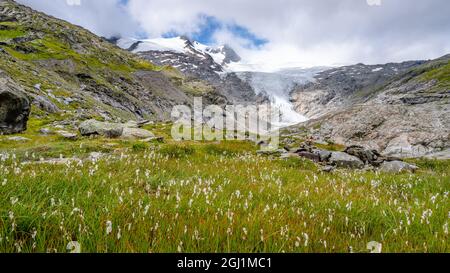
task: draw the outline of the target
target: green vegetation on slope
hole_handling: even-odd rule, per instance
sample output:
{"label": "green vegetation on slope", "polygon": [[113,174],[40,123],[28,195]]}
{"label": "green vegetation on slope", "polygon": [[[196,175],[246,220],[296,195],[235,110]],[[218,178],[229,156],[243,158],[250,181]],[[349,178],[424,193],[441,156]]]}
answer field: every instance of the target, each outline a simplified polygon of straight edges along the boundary
{"label": "green vegetation on slope", "polygon": [[418,67],[413,69],[407,73],[405,80],[409,80],[413,79],[426,82],[433,81],[437,81],[437,84],[429,92],[440,91],[447,91],[450,87],[450,55],[447,55],[440,58],[426,63]]}
{"label": "green vegetation on slope", "polygon": [[[2,21],[0,25],[0,71],[6,72],[13,80],[22,85],[30,96],[43,96],[63,110],[70,111],[74,116],[74,111],[78,109],[84,109],[94,117],[100,117],[99,112],[105,111],[112,115],[126,119],[135,118],[133,109],[113,109],[108,101],[104,102],[100,101],[97,97],[110,97],[114,100],[136,105],[142,104],[137,97],[136,90],[142,89],[133,77],[133,73],[139,71],[160,71],[160,68],[130,53],[120,49],[84,29],[34,11],[10,1],[1,2]],[[61,100],[68,97],[79,98],[76,102],[70,104],[62,103]],[[49,90],[56,93],[56,97],[48,95]],[[98,109],[93,109],[92,104],[96,105]],[[36,116],[37,112],[33,111],[31,115]],[[81,93],[84,88],[88,92]],[[8,8],[8,12],[3,11]]]}

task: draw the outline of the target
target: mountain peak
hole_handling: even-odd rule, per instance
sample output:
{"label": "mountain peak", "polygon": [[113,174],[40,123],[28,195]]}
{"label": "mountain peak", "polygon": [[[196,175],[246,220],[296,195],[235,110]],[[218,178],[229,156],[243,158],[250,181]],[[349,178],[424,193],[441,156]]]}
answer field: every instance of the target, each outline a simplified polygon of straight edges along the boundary
{"label": "mountain peak", "polygon": [[177,36],[179,37],[165,38],[160,38],[139,40],[130,38],[122,38],[116,41],[117,45],[122,48],[136,53],[149,51],[168,52],[197,55],[201,58],[210,57],[219,65],[224,66],[234,62],[240,62],[241,58],[232,47],[228,45],[216,46],[211,46],[203,44],[197,41],[193,41],[186,36]]}

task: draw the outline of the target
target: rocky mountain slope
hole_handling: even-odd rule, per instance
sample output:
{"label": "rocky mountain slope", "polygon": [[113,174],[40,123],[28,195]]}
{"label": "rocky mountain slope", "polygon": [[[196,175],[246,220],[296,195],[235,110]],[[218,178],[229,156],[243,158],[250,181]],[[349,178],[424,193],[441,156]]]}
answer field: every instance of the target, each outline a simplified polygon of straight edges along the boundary
{"label": "rocky mountain slope", "polygon": [[360,64],[330,69],[321,72],[314,76],[313,80],[304,84],[300,84],[292,94],[292,100],[297,111],[302,113],[312,119],[317,118],[327,113],[356,104],[365,102],[374,94],[377,89],[383,88],[384,85],[395,76],[401,75],[410,69],[424,63],[421,61],[413,61],[397,64],[394,63],[381,65],[368,65]]}
{"label": "rocky mountain slope", "polygon": [[348,145],[361,145],[381,151],[383,154],[404,157],[417,157],[421,156],[442,157],[450,158],[450,54],[439,59],[426,62],[408,62],[400,64],[390,64],[378,66],[371,66],[359,65],[328,70],[317,75],[314,82],[299,87],[292,95],[292,100],[299,112],[303,113],[312,119],[306,123],[290,128],[289,133],[302,132],[308,134],[313,134],[316,139]]}
{"label": "rocky mountain slope", "polygon": [[[22,89],[33,105],[31,112],[33,116],[53,120],[63,120],[72,123],[91,118],[121,121],[119,120],[141,119],[164,120],[169,119],[172,106],[180,104],[191,104],[193,95],[203,94],[207,102],[226,102],[227,98],[217,93],[213,86],[200,79],[186,77],[175,68],[168,66],[157,66],[127,51],[123,50],[82,28],[33,10],[10,0],[0,0],[0,69],[2,77],[10,84],[1,88]],[[2,102],[1,107],[5,108],[8,103]],[[9,109],[1,110],[6,113]]]}
{"label": "rocky mountain slope", "polygon": [[172,38],[163,38],[146,40],[122,39],[112,39],[116,44],[122,48],[130,51],[155,64],[160,66],[169,65],[179,70],[185,77],[189,78],[200,79],[208,83],[231,102],[236,103],[251,103],[264,100],[264,97],[258,97],[253,88],[234,73],[225,69],[228,63],[241,61],[239,55],[230,47],[226,45],[217,47],[212,47],[204,45],[198,42],[189,40],[187,37],[176,37]]}

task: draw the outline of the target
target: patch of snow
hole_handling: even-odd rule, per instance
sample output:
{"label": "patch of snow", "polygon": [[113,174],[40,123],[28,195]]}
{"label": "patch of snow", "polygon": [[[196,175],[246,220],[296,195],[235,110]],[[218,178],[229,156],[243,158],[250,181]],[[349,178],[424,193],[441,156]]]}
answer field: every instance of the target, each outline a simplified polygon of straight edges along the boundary
{"label": "patch of snow", "polygon": [[374,69],[373,68],[372,72],[378,72],[383,70],[385,68],[379,67]]}
{"label": "patch of snow", "polygon": [[134,52],[157,51],[170,51],[178,53],[185,53],[186,51],[186,40],[183,39],[179,37],[174,37],[176,38],[161,38],[142,40],[140,44],[138,46],[134,51]]}

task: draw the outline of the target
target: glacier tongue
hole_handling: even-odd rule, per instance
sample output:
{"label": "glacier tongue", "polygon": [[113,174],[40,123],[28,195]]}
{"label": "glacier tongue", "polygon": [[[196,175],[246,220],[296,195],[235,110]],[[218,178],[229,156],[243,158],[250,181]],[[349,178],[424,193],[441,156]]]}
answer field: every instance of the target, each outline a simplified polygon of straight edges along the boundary
{"label": "glacier tongue", "polygon": [[280,109],[282,116],[279,126],[283,127],[292,125],[307,121],[306,117],[295,111],[294,107],[290,100],[291,93],[297,85],[306,83],[314,80],[314,76],[319,72],[323,70],[323,68],[319,68],[305,69],[300,68],[296,69],[286,69],[271,73],[265,72],[236,72],[237,75],[243,80],[249,83],[258,94],[266,95],[270,99],[273,106]]}

